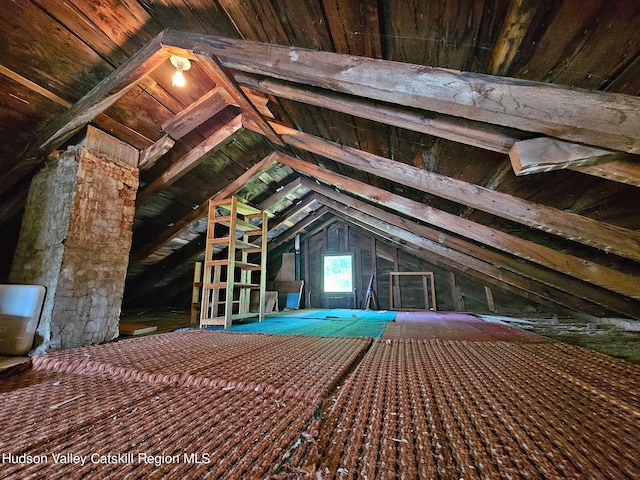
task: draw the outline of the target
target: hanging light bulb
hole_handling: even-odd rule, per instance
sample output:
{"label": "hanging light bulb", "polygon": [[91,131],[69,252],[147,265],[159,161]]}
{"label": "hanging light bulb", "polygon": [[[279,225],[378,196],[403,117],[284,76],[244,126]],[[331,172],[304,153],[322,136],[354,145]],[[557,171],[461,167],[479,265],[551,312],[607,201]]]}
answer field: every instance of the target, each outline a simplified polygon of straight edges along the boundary
{"label": "hanging light bulb", "polygon": [[186,84],[185,80],[184,75],[181,69],[177,69],[173,77],[172,86],[182,87]]}
{"label": "hanging light bulb", "polygon": [[185,86],[185,78],[183,72],[189,70],[191,67],[190,61],[187,59],[173,55],[170,58],[171,64],[177,69],[173,77],[172,86],[181,87]]}

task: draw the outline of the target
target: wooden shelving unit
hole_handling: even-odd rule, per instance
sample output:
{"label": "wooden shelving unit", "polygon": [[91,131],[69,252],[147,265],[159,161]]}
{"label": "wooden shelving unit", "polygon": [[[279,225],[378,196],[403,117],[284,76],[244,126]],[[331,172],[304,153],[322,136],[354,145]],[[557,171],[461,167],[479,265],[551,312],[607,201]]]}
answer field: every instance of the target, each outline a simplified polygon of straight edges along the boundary
{"label": "wooden shelving unit", "polygon": [[[267,213],[240,201],[236,196],[223,200],[211,200],[209,204],[207,237],[203,267],[200,326],[219,325],[229,328],[234,320],[257,316],[261,322],[264,317],[264,305],[266,286]],[[259,290],[259,312],[250,312],[250,294],[252,290]],[[216,251],[227,249],[227,259],[214,258]],[[253,261],[249,261],[250,255]]]}

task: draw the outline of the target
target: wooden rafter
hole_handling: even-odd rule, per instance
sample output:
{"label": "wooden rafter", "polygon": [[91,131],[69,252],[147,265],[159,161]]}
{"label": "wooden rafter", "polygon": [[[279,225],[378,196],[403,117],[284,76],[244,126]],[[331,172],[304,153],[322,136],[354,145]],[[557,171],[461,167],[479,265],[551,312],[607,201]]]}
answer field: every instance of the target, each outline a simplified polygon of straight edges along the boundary
{"label": "wooden rafter", "polygon": [[[322,181],[353,193],[372,202],[392,209],[398,212],[443,229],[511,254],[515,256],[601,286],[621,294],[640,299],[640,287],[632,276],[596,264],[511,235],[496,229],[472,222],[423,204],[335,173],[331,171],[278,152],[277,157],[279,162]],[[445,245],[449,237],[443,233],[439,242]]]}
{"label": "wooden rafter", "polygon": [[302,211],[307,217],[311,212],[317,210],[311,207],[317,204],[317,198],[313,195],[305,197],[305,199],[299,203],[294,205],[276,217],[270,223],[269,231],[276,230],[283,226],[288,229],[294,226],[297,222],[292,218],[298,216]]}
{"label": "wooden rafter", "polygon": [[162,138],[146,149],[140,151],[138,166],[138,168],[142,171],[150,169],[156,162],[160,158],[170,150],[175,144],[175,140],[168,135],[164,135]]}
{"label": "wooden rafter", "polygon": [[581,143],[632,153],[640,153],[640,98],[622,94],[586,91],[543,83],[450,70],[354,56],[188,33],[168,31],[164,43],[187,50],[196,50],[201,55],[216,56],[223,66],[246,72],[324,88],[399,105],[431,111],[543,134]]}
{"label": "wooden rafter", "polygon": [[123,96],[141,80],[153,72],[163,62],[169,57],[169,53],[162,47],[162,39],[165,32],[162,32],[126,61],[111,74],[100,82],[91,90],[70,108],[49,124],[39,138],[28,151],[27,158],[45,155],[84,126]]}
{"label": "wooden rafter", "polygon": [[238,115],[229,122],[212,134],[174,163],[158,177],[153,181],[147,185],[138,193],[137,202],[142,202],[160,188],[171,184],[194,168],[203,160],[205,155],[209,152],[220,147],[236,132],[242,127],[242,115]]}
{"label": "wooden rafter", "polygon": [[599,222],[590,218],[552,208],[478,186],[349,147],[344,146],[271,122],[288,144],[370,173],[501,217],[601,249],[631,259],[640,260],[640,233],[619,227]]}
{"label": "wooden rafter", "polygon": [[282,140],[260,113],[232,77],[226,74],[223,67],[215,56],[200,55],[196,54],[195,56],[200,66],[215,83],[223,87],[241,109],[246,116],[259,126],[263,134],[270,140],[276,144],[283,146],[284,142]]}
{"label": "wooden rafter", "polygon": [[579,166],[588,165],[626,158],[626,154],[563,141],[547,137],[543,137],[516,142],[509,152],[509,156],[515,173],[519,176]]}
{"label": "wooden rafter", "polygon": [[256,207],[261,210],[269,210],[271,206],[283,198],[296,192],[302,185],[300,177],[298,177],[286,185],[279,189],[271,196],[260,203]]}
{"label": "wooden rafter", "polygon": [[228,106],[227,97],[224,91],[221,87],[216,87],[188,106],[162,125],[163,130],[175,140],[178,140],[205,122]]}
{"label": "wooden rafter", "polygon": [[[259,78],[253,75],[239,74],[234,78],[240,83],[256,90],[276,96],[406,129],[500,153],[510,153],[520,144],[527,142],[526,136],[531,134],[499,126],[446,115],[417,111],[373,101],[359,97],[282,81],[271,78]],[[582,152],[582,157],[577,157],[565,168],[623,183],[640,185],[640,163],[625,159],[630,155],[619,152],[606,151],[569,142],[543,137],[544,139],[565,144],[565,149],[572,148]],[[548,164],[561,164],[567,160],[563,150],[547,151],[545,159]],[[592,168],[587,163],[589,156],[593,156],[599,152],[601,156],[597,159],[600,168]]]}
{"label": "wooden rafter", "polygon": [[315,89],[300,84],[284,82],[273,78],[258,78],[250,75],[243,74],[235,76],[239,83],[268,94],[367,119],[394,126],[501,153],[508,153],[514,143],[526,137],[522,132],[511,132],[506,128],[456,117],[432,114],[390,105],[351,95],[343,94],[329,90]]}
{"label": "wooden rafter", "polygon": [[[367,216],[358,219],[352,209],[345,211],[344,209],[336,210],[330,208],[331,212],[381,239],[396,245],[398,249],[418,258],[427,257],[427,262],[444,269],[449,270],[453,269],[482,283],[491,285],[502,291],[511,293],[537,303],[551,307],[555,304],[577,311],[597,313],[598,306],[592,302],[579,298],[572,294],[558,290],[548,291],[547,287],[521,275],[500,268],[471,256],[457,251],[453,259],[447,250],[442,250],[422,237],[404,229],[392,226],[376,217]],[[626,314],[634,318],[640,318],[640,313],[637,309]]]}
{"label": "wooden rafter", "polygon": [[[162,245],[166,243],[175,237],[205,216],[208,211],[208,198],[197,208],[165,230],[151,241],[139,248],[130,255],[130,264],[136,264],[146,258]],[[241,175],[234,181],[227,185],[213,196],[212,199],[222,199],[231,196],[241,188],[249,181],[256,177],[276,161],[275,153],[271,153],[262,159]]]}
{"label": "wooden rafter", "polygon": [[[500,270],[512,272],[525,278],[531,279],[537,283],[556,289],[600,305],[615,309],[612,305],[617,305],[617,309],[624,314],[640,315],[640,304],[633,306],[620,300],[620,295],[611,292],[607,292],[590,284],[586,284],[579,280],[568,280],[566,276],[534,264],[513,259],[501,252],[487,249],[466,240],[458,238],[448,238],[445,246],[440,240],[440,232],[428,226],[422,225],[376,207],[325,186],[318,185],[314,182],[309,182],[308,187],[319,194],[322,202],[334,210],[338,210],[351,217],[362,220],[363,216],[375,220],[375,224],[379,230],[395,231],[401,228],[429,241],[424,245],[439,245],[430,249],[436,253],[448,252],[458,254],[469,255],[490,265],[500,265]],[[442,257],[442,263],[447,263],[450,257],[446,255]],[[546,292],[537,292],[545,296]],[[538,290],[549,290],[543,287]]]}

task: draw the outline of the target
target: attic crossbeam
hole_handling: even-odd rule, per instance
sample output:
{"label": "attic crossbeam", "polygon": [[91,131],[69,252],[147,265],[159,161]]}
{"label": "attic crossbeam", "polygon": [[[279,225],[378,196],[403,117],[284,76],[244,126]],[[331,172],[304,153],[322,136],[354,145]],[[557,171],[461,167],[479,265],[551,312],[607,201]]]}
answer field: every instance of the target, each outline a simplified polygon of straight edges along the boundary
{"label": "attic crossbeam", "polygon": [[[164,230],[150,242],[136,249],[130,256],[130,264],[133,265],[145,259],[159,247],[172,239],[208,214],[208,199],[197,208],[193,210],[176,222],[171,227]],[[211,197],[211,199],[220,199],[229,197],[233,195],[243,186],[249,181],[260,174],[271,165],[276,162],[275,154],[273,153],[268,155],[258,162],[232,182]]]}
{"label": "attic crossbeam", "polygon": [[552,233],[567,239],[580,242],[631,259],[640,260],[640,233],[597,221],[592,219],[539,204],[458,180],[353,148],[337,144],[272,122],[272,124],[288,144],[350,166],[449,200],[464,204],[506,219]]}
{"label": "attic crossbeam", "polygon": [[[377,204],[382,205],[408,216],[481,243],[543,266],[550,268],[603,287],[621,294],[640,299],[640,287],[633,276],[624,274],[588,261],[559,252],[547,247],[514,236],[493,228],[463,219],[454,215],[373,186],[368,185],[307,162],[302,161],[278,152],[277,157],[279,162],[308,175],[341,189],[350,191],[359,196]],[[443,234],[439,242],[445,244],[450,240]],[[309,188],[314,186],[309,182]]]}
{"label": "attic crossbeam", "polygon": [[511,162],[516,175],[525,175],[555,170],[575,166],[592,164],[620,158],[624,154],[566,142],[546,137],[522,141],[516,142],[509,153]]}
{"label": "attic crossbeam", "polygon": [[262,116],[240,88],[233,78],[227,75],[224,70],[218,59],[213,56],[201,55],[195,54],[196,58],[200,66],[215,83],[223,87],[241,109],[246,116],[259,126],[265,136],[274,143],[278,145],[284,146],[285,144],[279,136]]}
{"label": "attic crossbeam", "polygon": [[[596,304],[560,290],[551,291],[543,284],[519,274],[496,267],[493,263],[476,258],[463,252],[454,252],[440,247],[437,242],[432,242],[417,234],[388,224],[373,216],[365,215],[360,215],[352,209],[338,208],[329,210],[354,225],[386,241],[396,244],[398,248],[418,258],[427,257],[426,261],[438,267],[449,270],[453,269],[467,276],[472,277],[485,284],[491,285],[502,291],[509,292],[543,305],[551,306],[555,304],[577,311],[588,312],[597,310]],[[636,310],[624,313],[634,318],[640,318],[640,313]]]}
{"label": "attic crossbeam", "polygon": [[[417,112],[411,109],[388,105],[355,96],[283,81],[271,78],[262,78],[244,73],[240,73],[234,77],[241,84],[259,91],[283,98],[347,114],[461,143],[496,152],[508,154],[514,151],[518,145],[527,143],[526,136],[531,135],[512,129],[457,117],[426,112]],[[570,164],[565,166],[569,169],[618,182],[640,186],[640,164],[631,160],[624,160],[630,155],[617,152],[606,151],[543,136],[544,140],[559,142],[565,145],[565,149],[576,149],[583,153]],[[546,150],[545,162],[559,166],[549,169],[566,168],[561,166],[567,160],[563,150]],[[587,165],[585,156],[592,156],[601,155],[597,158],[598,168]],[[535,163],[540,157],[535,157],[528,162]],[[517,175],[523,174],[516,170]]]}
{"label": "attic crossbeam", "polygon": [[295,101],[395,126],[500,153],[508,153],[512,146],[524,137],[509,132],[506,128],[456,117],[432,114],[399,108],[359,97],[321,89],[315,89],[295,83],[289,83],[270,78],[257,78],[251,75],[241,74],[235,76],[241,84],[265,93]]}
{"label": "attic crossbeam", "polygon": [[602,92],[593,92],[543,83],[403,63],[313,50],[181,32],[169,31],[165,37],[165,44],[196,51],[201,55],[216,56],[224,67],[302,84],[330,89],[335,91],[395,104],[548,135],[567,140],[632,153],[640,153],[640,98],[628,95]]}
{"label": "attic crossbeam", "polygon": [[205,94],[162,125],[163,130],[167,133],[175,140],[180,139],[218,113],[228,106],[227,99],[223,88],[216,87]]}
{"label": "attic crossbeam", "polygon": [[105,78],[70,108],[50,123],[39,138],[29,150],[26,158],[45,155],[84,126],[123,96],[141,80],[150,74],[169,57],[169,52],[162,48],[162,39],[165,32],[162,32],[121,65],[109,76]]}
{"label": "attic crossbeam", "polygon": [[236,115],[232,120],[212,134],[174,163],[157,178],[138,193],[137,201],[142,202],[154,192],[160,188],[171,184],[194,168],[203,160],[205,155],[210,151],[218,148],[242,127],[242,115]]}
{"label": "attic crossbeam", "polygon": [[[640,163],[632,159],[628,154],[581,145],[547,137],[533,139],[516,142],[510,150],[509,155],[514,172],[519,176],[552,171],[565,168],[634,185],[640,186]],[[598,165],[599,168],[590,168]]]}

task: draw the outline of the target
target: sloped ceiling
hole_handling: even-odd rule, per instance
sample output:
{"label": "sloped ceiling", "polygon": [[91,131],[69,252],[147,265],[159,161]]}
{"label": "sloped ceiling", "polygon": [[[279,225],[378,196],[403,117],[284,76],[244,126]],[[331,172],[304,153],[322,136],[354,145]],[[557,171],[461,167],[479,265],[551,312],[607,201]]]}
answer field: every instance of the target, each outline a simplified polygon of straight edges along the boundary
{"label": "sloped ceiling", "polygon": [[[636,0],[539,2],[534,0],[425,2],[421,0],[343,1],[320,0],[262,1],[211,0],[54,2],[1,0],[5,11],[15,12],[0,19],[0,85],[1,89],[0,206],[2,273],[9,271],[30,178],[52,150],[65,148],[89,122],[139,149],[141,181],[125,300],[134,306],[189,290],[194,259],[202,252],[206,200],[235,193],[271,212],[270,247],[274,253],[287,247],[297,232],[306,233],[336,216],[437,265],[513,295],[591,313],[640,318],[640,163],[640,5]],[[192,60],[185,88],[172,87],[172,53]]]}

